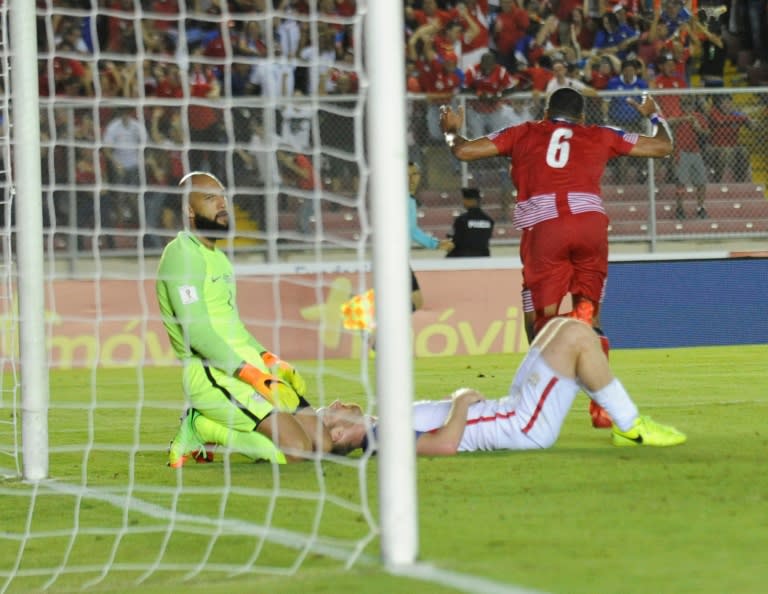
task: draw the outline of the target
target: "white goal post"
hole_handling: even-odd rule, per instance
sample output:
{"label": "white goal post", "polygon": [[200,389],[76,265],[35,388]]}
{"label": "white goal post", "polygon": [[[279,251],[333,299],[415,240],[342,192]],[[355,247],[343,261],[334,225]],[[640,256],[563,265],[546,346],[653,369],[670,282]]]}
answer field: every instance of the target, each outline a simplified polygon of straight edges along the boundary
{"label": "white goal post", "polygon": [[[369,4],[367,56],[371,75],[368,118],[372,209],[374,225],[374,281],[377,298],[377,389],[382,447],[379,453],[379,478],[382,550],[385,562],[396,564],[413,563],[418,551],[415,474],[415,445],[411,410],[413,383],[409,277],[406,265],[410,242],[406,226],[407,216],[406,201],[398,199],[408,193],[406,177],[407,154],[405,116],[405,80],[402,44],[391,44],[390,40],[399,38],[403,30],[403,14],[398,2],[374,2]],[[398,381],[392,382],[390,373],[397,373]],[[390,52],[382,48],[400,48]]]}
{"label": "white goal post", "polygon": [[[295,572],[308,552],[316,551],[354,564],[375,534],[380,536],[380,557],[385,566],[399,573],[416,562],[418,547],[415,449],[411,413],[413,396],[410,289],[408,262],[406,109],[403,45],[403,10],[399,2],[357,0],[356,27],[363,34],[364,54],[356,58],[363,107],[355,116],[367,122],[366,150],[350,150],[343,157],[357,160],[363,192],[348,203],[334,195],[327,201],[369,210],[372,235],[334,243],[322,236],[321,214],[326,198],[319,189],[313,193],[286,191],[288,198],[313,203],[316,232],[306,241],[306,252],[316,264],[323,262],[325,244],[346,249],[362,270],[371,270],[377,301],[376,400],[367,407],[379,416],[377,471],[379,502],[378,526],[359,539],[344,543],[318,535],[317,519],[308,534],[298,536],[271,525],[274,502],[282,496],[356,512],[368,520],[366,484],[360,485],[360,503],[343,502],[324,479],[317,493],[281,492],[278,469],[272,486],[246,492],[267,502],[266,520],[239,525],[221,509],[199,519],[175,507],[188,492],[221,501],[244,494],[228,480],[217,487],[195,485],[186,467],[173,488],[135,474],[135,460],[148,442],[160,452],[156,437],[143,435],[142,419],[167,405],[143,400],[154,387],[142,367],[148,349],[157,348],[149,299],[158,255],[142,245],[142,234],[150,231],[148,221],[139,213],[139,230],[129,232],[135,244],[119,252],[119,259],[101,249],[101,238],[111,233],[96,219],[85,249],[74,248],[84,234],[72,224],[43,221],[46,202],[53,203],[54,189],[47,194],[41,171],[41,129],[51,122],[41,121],[36,31],[44,31],[49,48],[55,46],[51,15],[28,0],[12,0],[0,8],[10,27],[4,38],[9,77],[4,82],[10,121],[6,142],[13,164],[6,163],[7,188],[13,202],[3,229],[4,284],[17,290],[17,297],[9,296],[3,312],[11,324],[18,321],[19,360],[5,361],[5,369],[21,369],[20,400],[12,404],[0,397],[0,406],[20,418],[20,446],[14,456],[21,461],[20,484],[30,487],[28,492],[0,484],[0,495],[26,501],[28,518],[17,532],[9,526],[0,531],[0,544],[19,543],[12,569],[0,568],[0,593],[19,580],[44,576],[42,590],[79,574],[83,580],[64,583],[87,587],[108,578],[115,570],[138,569],[140,582],[159,571],[182,570],[193,576],[208,569],[231,574],[253,571],[265,540],[301,552],[288,569],[265,566],[263,572]],[[58,385],[49,379],[53,340],[51,320],[94,327],[95,361],[74,347],[69,351],[75,359],[81,355],[91,375],[80,399],[64,405],[56,401]],[[132,359],[140,392],[103,406],[97,388],[103,342],[101,325],[121,325],[136,333],[138,360]],[[93,424],[95,417],[110,406],[134,419],[122,443],[106,446],[98,439],[105,428],[95,424],[84,429],[87,440],[62,443],[49,432],[49,407],[67,415],[81,410],[83,420]],[[133,568],[118,562],[122,539],[143,533],[129,521],[129,514],[140,514],[166,525],[159,551]],[[221,566],[209,558],[225,528],[260,541],[252,557],[240,566]],[[134,282],[143,322],[113,317],[101,281]],[[129,457],[124,482],[104,489],[89,477],[93,454],[102,450]],[[84,108],[98,115],[99,105],[119,105],[96,80],[94,98],[47,99],[43,111],[52,119],[56,106],[69,110],[71,130],[73,109]],[[202,561],[187,565],[164,560],[177,531],[182,536],[205,534]],[[46,507],[37,500],[42,492],[75,504],[71,528],[41,528]],[[78,538],[100,533],[113,537],[107,561],[91,563],[74,555]],[[115,528],[80,527],[85,503],[122,508],[125,512]],[[70,313],[74,304],[61,286],[71,280],[93,286],[93,303],[73,314],[56,311],[59,304]],[[49,453],[82,455],[80,476],[62,476],[49,459]],[[60,555],[38,567],[29,543],[36,539],[61,545]],[[114,13],[95,2],[90,10],[62,8],[64,16],[91,21],[90,32],[96,33],[95,18]],[[268,230],[250,240],[263,245],[268,262],[275,258],[282,233]],[[266,182],[267,220],[279,220],[276,204],[286,188]],[[102,151],[105,139],[97,133],[92,148],[77,140],[52,138],[49,144]],[[283,344],[279,311],[263,342]],[[96,172],[92,195],[111,189],[110,181]],[[80,258],[92,258],[90,273],[69,274]],[[222,15],[203,17],[218,28],[234,17],[225,10]],[[269,7],[259,21],[277,20],[287,14]],[[208,105],[187,95],[178,100],[184,111],[191,105]],[[307,473],[322,476],[323,459],[306,466]],[[71,179],[55,189],[73,195],[77,190]],[[279,291],[280,272],[261,286]],[[222,111],[232,111],[237,103],[230,96],[221,100]],[[353,462],[363,478],[370,455]],[[316,378],[322,385],[325,361],[319,353]],[[310,15],[299,19],[311,26],[318,4],[312,0]],[[324,99],[312,96],[304,102],[317,111]],[[132,18],[137,23],[143,2],[134,0]],[[318,295],[325,289],[322,272],[314,280]],[[47,68],[52,86],[54,70],[49,50]],[[166,507],[153,501],[166,495],[173,501]],[[278,109],[281,100],[271,98],[265,108]],[[201,146],[185,138],[184,152]],[[152,190],[152,184],[142,175],[141,190]],[[227,250],[231,258],[237,255],[232,236]],[[96,54],[89,63],[96,73],[100,57]],[[225,113],[226,130],[232,131],[231,114]],[[228,160],[237,149],[234,144],[226,147]],[[146,57],[140,48],[135,58],[138,65]],[[182,7],[178,22],[189,16]],[[15,446],[0,442],[0,451]],[[156,148],[150,139],[143,148]],[[372,246],[372,262],[365,261]],[[144,96],[135,99],[144,108]],[[46,27],[36,28],[42,17]],[[158,466],[157,472],[174,472]]]}
{"label": "white goal post", "polygon": [[19,332],[21,383],[21,410],[23,478],[34,482],[48,477],[48,425],[47,412],[49,393],[44,317],[45,307],[43,275],[44,268],[42,222],[42,204],[39,129],[39,109],[36,60],[32,59],[37,54],[35,12],[34,3],[15,1],[10,10],[12,115],[9,131],[12,139],[13,155],[11,166],[13,185],[11,191],[20,199],[14,200],[17,220],[17,248]]}

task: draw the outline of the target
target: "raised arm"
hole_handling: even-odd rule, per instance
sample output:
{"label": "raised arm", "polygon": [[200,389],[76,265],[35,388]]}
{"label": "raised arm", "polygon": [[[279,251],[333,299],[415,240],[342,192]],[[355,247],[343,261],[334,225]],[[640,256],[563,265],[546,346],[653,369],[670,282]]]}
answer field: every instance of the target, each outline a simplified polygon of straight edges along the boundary
{"label": "raised arm", "polygon": [[705,38],[719,48],[723,49],[724,45],[723,38],[719,35],[710,31],[707,25],[703,23],[694,15],[692,19],[694,34],[699,33]]}
{"label": "raised arm", "polygon": [[480,137],[474,140],[470,140],[458,134],[464,119],[464,110],[460,107],[454,112],[450,106],[445,105],[441,107],[440,120],[440,125],[445,137],[446,143],[455,157],[463,161],[470,161],[497,156],[498,152],[497,146],[486,137]]}
{"label": "raised arm", "polygon": [[476,21],[469,13],[465,3],[459,3],[457,6],[457,10],[460,17],[467,27],[463,35],[463,40],[466,44],[471,43],[480,32],[480,27]]}
{"label": "raised arm", "polygon": [[[436,52],[433,45],[434,37],[439,30],[436,25],[429,23],[420,27],[413,33],[408,42],[407,47],[407,58],[414,62],[423,57],[426,61],[430,61],[436,57]],[[421,56],[419,53],[418,47],[419,42],[422,42]]]}
{"label": "raised arm", "polygon": [[416,441],[416,454],[424,456],[446,456],[455,454],[463,436],[467,420],[469,407],[473,404],[484,400],[483,396],[475,390],[467,388],[461,388],[452,394],[452,405],[444,425],[436,430],[421,434]]}
{"label": "raised arm", "polygon": [[654,127],[653,136],[644,135],[640,135],[638,141],[628,155],[638,157],[664,157],[670,155],[673,149],[673,139],[672,132],[667,122],[660,113],[658,106],[651,96],[646,95],[640,104],[630,98],[627,99],[643,116],[649,118]]}

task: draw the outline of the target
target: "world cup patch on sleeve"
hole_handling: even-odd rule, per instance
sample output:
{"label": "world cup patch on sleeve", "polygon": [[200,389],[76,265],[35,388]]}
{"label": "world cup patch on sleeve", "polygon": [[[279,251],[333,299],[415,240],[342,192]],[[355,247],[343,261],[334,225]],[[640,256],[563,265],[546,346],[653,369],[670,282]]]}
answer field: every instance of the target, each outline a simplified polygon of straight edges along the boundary
{"label": "world cup patch on sleeve", "polygon": [[199,299],[196,288],[195,286],[183,285],[178,288],[182,304],[187,305],[198,301]]}

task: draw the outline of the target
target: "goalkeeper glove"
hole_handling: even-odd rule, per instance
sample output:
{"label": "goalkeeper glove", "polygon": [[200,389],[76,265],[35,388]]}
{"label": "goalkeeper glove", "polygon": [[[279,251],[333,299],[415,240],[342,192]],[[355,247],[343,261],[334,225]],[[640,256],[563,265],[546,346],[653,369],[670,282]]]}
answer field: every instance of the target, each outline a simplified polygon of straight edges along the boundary
{"label": "goalkeeper glove", "polygon": [[268,351],[263,351],[261,355],[263,361],[275,374],[279,379],[289,384],[300,398],[304,397],[306,393],[306,383],[304,379],[294,367],[288,363],[280,359],[274,354]]}
{"label": "goalkeeper glove", "polygon": [[239,379],[251,385],[255,390],[259,394],[273,404],[276,409],[293,413],[296,411],[301,401],[300,397],[288,383],[276,376],[265,372],[254,366],[244,362],[237,370],[236,375]]}

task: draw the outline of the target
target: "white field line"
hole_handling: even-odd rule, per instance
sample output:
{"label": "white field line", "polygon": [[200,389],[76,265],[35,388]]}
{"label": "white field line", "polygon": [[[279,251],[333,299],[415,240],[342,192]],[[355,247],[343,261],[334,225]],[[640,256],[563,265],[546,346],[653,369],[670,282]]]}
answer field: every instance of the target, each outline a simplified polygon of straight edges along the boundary
{"label": "white field line", "polygon": [[[213,518],[177,512],[174,522],[183,531],[195,526],[200,530],[211,529],[219,532],[223,529],[229,533],[263,537],[267,540],[295,549],[309,548],[313,553],[320,554],[339,561],[348,562],[350,555],[358,554],[357,562],[367,566],[381,565],[378,558],[357,551],[356,540],[348,543],[335,542],[312,535],[297,533],[283,529],[250,523],[240,518],[229,520],[221,518]],[[451,571],[426,563],[418,562],[410,565],[381,566],[390,574],[438,584],[458,592],[466,592],[470,594],[545,594],[540,591],[527,589],[478,576]],[[120,509],[129,509],[156,519],[169,518],[169,509],[134,497],[129,498],[103,490],[84,487],[52,480],[41,481],[39,486],[55,492],[108,503]],[[96,571],[104,568],[96,566],[64,569],[63,573],[74,573],[87,570]],[[209,569],[239,572],[238,567],[216,564]],[[269,568],[257,568],[254,572],[270,573]]]}

